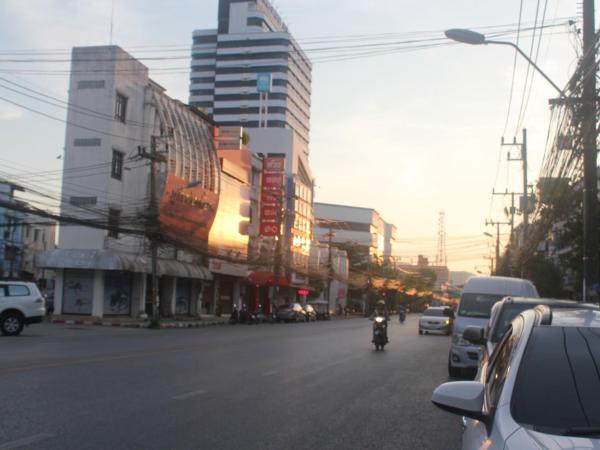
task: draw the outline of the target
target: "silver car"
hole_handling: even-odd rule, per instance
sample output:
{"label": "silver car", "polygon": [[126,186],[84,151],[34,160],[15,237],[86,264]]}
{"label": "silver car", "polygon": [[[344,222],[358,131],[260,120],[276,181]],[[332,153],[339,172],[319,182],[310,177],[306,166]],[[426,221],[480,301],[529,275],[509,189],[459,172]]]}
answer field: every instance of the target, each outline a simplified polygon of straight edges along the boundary
{"label": "silver car", "polygon": [[442,409],[466,417],[462,446],[462,450],[485,449],[489,450],[554,449],[600,449],[600,377],[597,372],[600,365],[600,311],[585,309],[552,309],[547,306],[539,306],[523,312],[516,317],[482,370],[478,381],[461,381],[444,383],[434,390],[432,402]]}
{"label": "silver car", "polygon": [[419,320],[419,326],[418,330],[419,334],[434,332],[441,332],[447,335],[451,334],[454,314],[453,310],[448,307],[430,307],[424,311]]}

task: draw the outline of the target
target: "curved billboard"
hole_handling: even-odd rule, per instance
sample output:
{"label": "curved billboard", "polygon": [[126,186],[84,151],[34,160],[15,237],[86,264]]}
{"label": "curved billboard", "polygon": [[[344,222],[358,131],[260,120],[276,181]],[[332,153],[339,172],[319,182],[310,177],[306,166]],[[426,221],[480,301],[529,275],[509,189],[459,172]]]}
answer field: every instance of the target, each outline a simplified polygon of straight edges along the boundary
{"label": "curved billboard", "polygon": [[160,149],[165,155],[166,160],[159,178],[161,181],[158,192],[162,193],[159,202],[160,232],[170,239],[191,246],[205,245],[217,211],[220,189],[220,167],[214,144],[213,126],[206,118],[190,109],[180,102],[171,99],[162,92],[155,91],[154,96],[158,121],[157,128],[162,131],[158,140]]}

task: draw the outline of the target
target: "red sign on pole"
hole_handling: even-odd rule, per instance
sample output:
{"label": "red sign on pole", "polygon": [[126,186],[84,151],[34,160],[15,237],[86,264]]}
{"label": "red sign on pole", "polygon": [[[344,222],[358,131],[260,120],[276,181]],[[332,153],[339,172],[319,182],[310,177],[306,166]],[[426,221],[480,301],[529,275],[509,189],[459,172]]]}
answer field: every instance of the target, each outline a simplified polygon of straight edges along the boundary
{"label": "red sign on pole", "polygon": [[276,205],[263,205],[261,208],[261,220],[265,222],[270,221],[277,222],[278,220],[278,214],[280,210],[280,206]]}
{"label": "red sign on pole", "polygon": [[267,156],[263,160],[261,199],[260,233],[262,236],[273,237],[279,236],[282,220],[281,213],[281,209],[284,203],[285,197],[284,185],[285,181],[285,157],[277,156]]}
{"label": "red sign on pole", "polygon": [[266,172],[284,172],[285,168],[285,157],[275,157],[271,156],[269,157],[265,157],[263,161],[263,170]]}
{"label": "red sign on pole", "polygon": [[283,200],[283,191],[279,189],[263,189],[261,193],[261,204],[276,204],[280,205]]}
{"label": "red sign on pole", "polygon": [[264,173],[263,176],[263,187],[282,187],[283,185],[283,178],[284,180],[283,174],[278,174]]}
{"label": "red sign on pole", "polygon": [[273,237],[278,236],[278,229],[279,227],[277,223],[271,222],[261,222],[260,227],[260,234],[263,236],[269,237]]}

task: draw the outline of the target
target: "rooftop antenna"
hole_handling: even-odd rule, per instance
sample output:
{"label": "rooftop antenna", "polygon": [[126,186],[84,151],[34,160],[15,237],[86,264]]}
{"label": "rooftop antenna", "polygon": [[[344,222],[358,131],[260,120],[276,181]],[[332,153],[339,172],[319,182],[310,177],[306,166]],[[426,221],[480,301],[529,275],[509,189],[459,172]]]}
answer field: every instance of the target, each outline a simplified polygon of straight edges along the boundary
{"label": "rooftop antenna", "polygon": [[111,3],[111,11],[110,26],[109,45],[112,45],[113,43],[113,34],[114,14],[114,0],[112,0]]}

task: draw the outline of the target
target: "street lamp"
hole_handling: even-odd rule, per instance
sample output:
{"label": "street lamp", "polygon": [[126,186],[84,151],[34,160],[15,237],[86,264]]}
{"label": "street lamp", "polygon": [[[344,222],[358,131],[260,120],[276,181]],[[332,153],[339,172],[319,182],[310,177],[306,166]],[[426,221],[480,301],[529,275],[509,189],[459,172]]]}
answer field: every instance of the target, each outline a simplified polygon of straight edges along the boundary
{"label": "street lamp", "polygon": [[566,98],[564,92],[538,67],[534,61],[515,44],[508,41],[499,41],[486,39],[486,35],[467,29],[449,29],[444,32],[446,37],[457,42],[473,45],[494,44],[511,46],[525,58],[541,75],[555,88],[562,98]]}
{"label": "street lamp", "polygon": [[[582,120],[583,128],[589,130],[584,133],[583,144],[584,187],[583,196],[583,231],[584,245],[583,268],[583,300],[587,302],[589,297],[596,300],[598,295],[596,291],[600,286],[598,282],[598,269],[597,200],[597,184],[598,180],[597,167],[596,94],[596,76],[586,76],[583,82],[583,92],[581,98],[570,98],[582,103]],[[568,99],[562,90],[514,43],[505,41],[488,40],[483,34],[467,29],[450,29],[445,31],[446,37],[457,42],[473,45],[492,44],[511,46],[532,65],[554,88],[560,95],[561,99]],[[592,51],[596,42],[594,20],[594,0],[584,0],[584,39],[582,68],[590,72],[596,72],[595,51]],[[526,187],[524,195],[527,199]]]}

